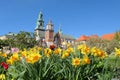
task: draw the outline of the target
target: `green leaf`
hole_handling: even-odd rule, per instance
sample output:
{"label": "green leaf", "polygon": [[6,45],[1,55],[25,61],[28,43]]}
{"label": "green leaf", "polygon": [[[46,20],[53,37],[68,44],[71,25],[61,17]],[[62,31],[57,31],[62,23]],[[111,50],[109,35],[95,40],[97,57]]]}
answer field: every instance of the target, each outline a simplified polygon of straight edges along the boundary
{"label": "green leaf", "polygon": [[45,75],[49,73],[47,72],[52,68],[54,64],[50,65],[43,75],[43,77],[47,76]]}

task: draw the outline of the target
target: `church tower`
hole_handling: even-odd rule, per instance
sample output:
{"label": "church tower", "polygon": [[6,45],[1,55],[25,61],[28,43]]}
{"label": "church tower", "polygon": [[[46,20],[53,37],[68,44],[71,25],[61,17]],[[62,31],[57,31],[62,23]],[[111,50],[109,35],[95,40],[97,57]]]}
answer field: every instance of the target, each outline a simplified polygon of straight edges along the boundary
{"label": "church tower", "polygon": [[47,42],[53,42],[54,38],[54,30],[53,25],[51,20],[50,19],[46,27],[45,40]]}
{"label": "church tower", "polygon": [[36,39],[44,39],[45,35],[44,23],[42,11],[41,13],[40,11],[39,16],[37,22],[36,28],[35,29]]}

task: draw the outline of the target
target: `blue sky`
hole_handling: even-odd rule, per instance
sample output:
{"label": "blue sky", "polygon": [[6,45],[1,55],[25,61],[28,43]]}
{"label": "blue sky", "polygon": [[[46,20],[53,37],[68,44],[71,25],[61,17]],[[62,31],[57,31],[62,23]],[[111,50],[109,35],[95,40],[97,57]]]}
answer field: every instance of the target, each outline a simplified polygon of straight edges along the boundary
{"label": "blue sky", "polygon": [[120,0],[1,0],[0,5],[0,35],[3,35],[8,33],[9,32],[19,33],[17,32],[22,31],[34,32],[34,28],[36,27],[36,23],[38,16],[39,12],[42,11],[44,20],[45,22],[45,27],[49,20],[52,20],[53,24],[54,24],[55,32],[57,32],[59,27],[61,26],[61,28],[64,34],[68,34],[73,36],[76,38],[77,38],[82,35],[90,35],[97,34],[100,36],[107,33],[112,33],[120,29]]}

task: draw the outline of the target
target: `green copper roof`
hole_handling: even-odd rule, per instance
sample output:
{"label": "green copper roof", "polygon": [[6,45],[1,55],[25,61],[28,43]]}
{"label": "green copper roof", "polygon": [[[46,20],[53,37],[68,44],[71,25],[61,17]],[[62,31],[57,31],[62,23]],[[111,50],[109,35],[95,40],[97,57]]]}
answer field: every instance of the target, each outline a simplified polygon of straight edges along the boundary
{"label": "green copper roof", "polygon": [[44,29],[44,23],[42,11],[41,13],[40,11],[37,22],[35,30],[36,29]]}
{"label": "green copper roof", "polygon": [[38,20],[43,20],[43,15],[41,11],[40,11],[39,15]]}

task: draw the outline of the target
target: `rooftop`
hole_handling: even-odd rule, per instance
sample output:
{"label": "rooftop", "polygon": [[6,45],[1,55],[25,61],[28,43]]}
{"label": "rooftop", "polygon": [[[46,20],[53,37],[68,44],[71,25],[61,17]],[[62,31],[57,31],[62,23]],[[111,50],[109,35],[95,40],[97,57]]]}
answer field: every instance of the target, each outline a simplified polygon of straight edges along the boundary
{"label": "rooftop", "polygon": [[91,38],[100,38],[106,40],[113,40],[115,36],[115,33],[108,33],[110,34],[105,34],[100,37],[97,35],[85,36],[87,35],[82,35],[76,40],[79,41],[86,41],[90,39]]}

